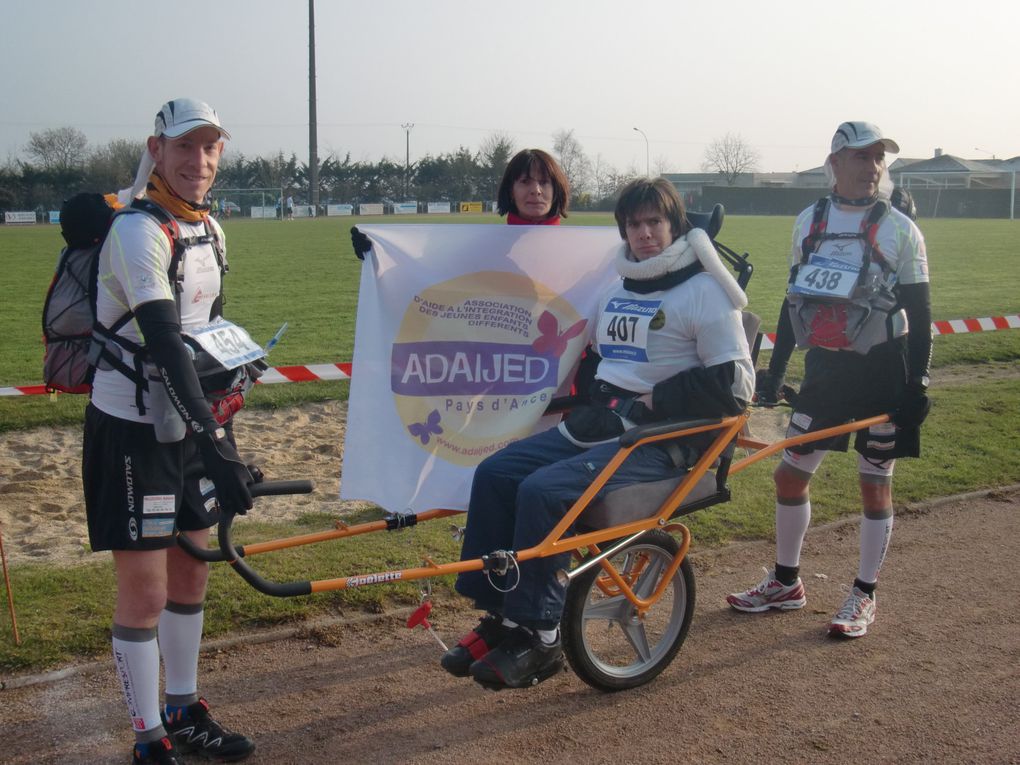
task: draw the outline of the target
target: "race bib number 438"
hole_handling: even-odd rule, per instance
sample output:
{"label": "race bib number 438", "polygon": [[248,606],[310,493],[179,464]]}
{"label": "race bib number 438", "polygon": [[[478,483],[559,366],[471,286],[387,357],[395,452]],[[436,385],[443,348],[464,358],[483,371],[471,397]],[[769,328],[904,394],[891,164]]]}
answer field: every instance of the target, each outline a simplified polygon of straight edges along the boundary
{"label": "race bib number 438", "polygon": [[812,254],[809,262],[800,266],[794,283],[790,289],[791,293],[815,298],[848,301],[856,285],[860,271],[860,266],[840,260]]}
{"label": "race bib number 438", "polygon": [[597,333],[599,354],[604,358],[643,362],[648,360],[647,350],[649,326],[661,307],[661,301],[623,298],[612,298],[608,302],[601,315]]}

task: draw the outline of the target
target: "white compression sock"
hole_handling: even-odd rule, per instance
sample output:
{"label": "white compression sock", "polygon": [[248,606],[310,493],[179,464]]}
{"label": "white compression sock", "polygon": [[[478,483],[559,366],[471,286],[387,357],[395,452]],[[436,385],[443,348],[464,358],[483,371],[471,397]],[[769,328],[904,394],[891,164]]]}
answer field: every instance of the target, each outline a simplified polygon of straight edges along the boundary
{"label": "white compression sock", "polygon": [[776,533],[776,561],[779,565],[791,567],[798,567],[801,550],[806,533],[810,523],[811,513],[811,505],[809,501],[799,505],[788,505],[776,503],[775,517]]}
{"label": "white compression sock", "polygon": [[113,623],[112,649],[116,672],[121,683],[132,726],[136,733],[141,733],[161,726],[159,698],[159,650],[156,638],[156,629],[130,628]]}
{"label": "white compression sock", "polygon": [[862,518],[860,530],[860,555],[858,577],[862,582],[873,583],[877,581],[879,571],[886,555],[893,525],[893,515],[886,518],[877,519],[871,518]]}
{"label": "white compression sock", "polygon": [[162,654],[165,673],[165,690],[167,702],[179,706],[184,706],[197,701],[197,669],[204,617],[203,604],[179,604],[169,601],[159,617],[159,646]]}

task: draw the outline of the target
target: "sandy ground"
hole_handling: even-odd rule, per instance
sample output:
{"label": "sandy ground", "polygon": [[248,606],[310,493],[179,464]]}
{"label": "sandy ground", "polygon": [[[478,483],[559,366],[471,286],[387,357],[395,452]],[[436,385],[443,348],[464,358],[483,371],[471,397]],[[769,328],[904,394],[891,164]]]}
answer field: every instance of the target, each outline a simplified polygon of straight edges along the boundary
{"label": "sandy ground", "polygon": [[[1015,489],[899,511],[879,598],[879,618],[867,637],[851,642],[825,638],[825,627],[857,565],[857,520],[811,529],[802,565],[810,602],[802,611],[756,616],[732,613],[722,601],[727,592],[753,584],[774,554],[768,542],[740,544],[703,552],[693,547],[698,596],[693,626],[681,653],[659,678],[640,689],[609,695],[594,691],[568,672],[528,691],[487,692],[438,669],[439,647],[422,631],[409,632],[397,615],[371,621],[322,625],[266,642],[267,634],[242,635],[210,647],[201,657],[201,688],[225,722],[256,737],[259,747],[251,763],[486,763],[507,758],[524,763],[557,761],[747,763],[1020,763],[1020,584],[1014,549],[1020,534],[1020,492]],[[109,661],[66,668],[65,677],[13,688],[19,677],[0,691],[0,763],[126,763],[131,739],[119,691]],[[79,430],[75,428],[5,434],[0,439],[0,520],[9,561],[71,562],[86,556],[78,471]],[[345,409],[334,403],[247,414],[237,422],[242,452],[258,459],[273,478],[308,477],[317,481],[317,494],[260,503],[260,512],[280,517],[320,508],[339,513],[352,506],[335,498]],[[458,602],[437,602],[432,622],[449,643],[472,626],[474,617]],[[770,441],[781,428],[781,413],[755,412],[753,435]]]}

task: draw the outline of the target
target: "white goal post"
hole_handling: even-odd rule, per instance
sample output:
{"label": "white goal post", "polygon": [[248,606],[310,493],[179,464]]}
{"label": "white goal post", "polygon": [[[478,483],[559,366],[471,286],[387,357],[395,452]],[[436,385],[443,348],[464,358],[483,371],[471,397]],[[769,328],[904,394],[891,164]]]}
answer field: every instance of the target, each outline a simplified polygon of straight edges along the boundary
{"label": "white goal post", "polygon": [[281,202],[284,198],[282,188],[214,188],[210,191],[214,215],[221,219],[239,217],[274,220],[282,220],[281,209]]}

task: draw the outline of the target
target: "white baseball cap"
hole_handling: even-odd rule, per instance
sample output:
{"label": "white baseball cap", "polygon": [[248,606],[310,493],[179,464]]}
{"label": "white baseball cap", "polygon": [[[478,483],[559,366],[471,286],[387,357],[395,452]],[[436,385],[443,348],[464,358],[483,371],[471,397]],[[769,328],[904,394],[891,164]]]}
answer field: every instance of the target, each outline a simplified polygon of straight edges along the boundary
{"label": "white baseball cap", "polygon": [[900,149],[897,143],[891,139],[884,137],[879,127],[871,123],[860,121],[849,121],[841,124],[834,134],[831,144],[831,153],[835,154],[844,148],[864,148],[881,142],[888,153],[899,153]]}
{"label": "white baseball cap", "polygon": [[156,117],[155,124],[154,136],[159,137],[177,138],[198,128],[209,126],[216,128],[223,138],[229,139],[230,135],[222,126],[215,110],[205,103],[197,100],[182,98],[172,100],[163,105]]}

